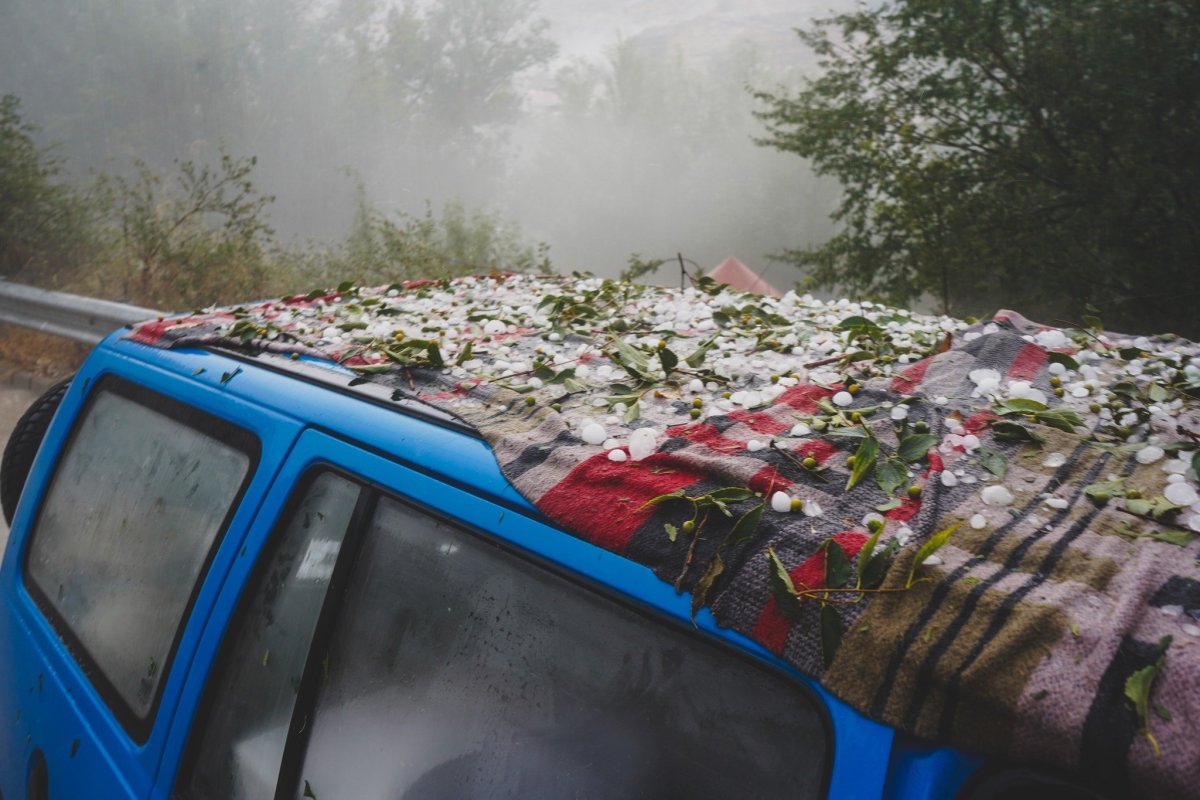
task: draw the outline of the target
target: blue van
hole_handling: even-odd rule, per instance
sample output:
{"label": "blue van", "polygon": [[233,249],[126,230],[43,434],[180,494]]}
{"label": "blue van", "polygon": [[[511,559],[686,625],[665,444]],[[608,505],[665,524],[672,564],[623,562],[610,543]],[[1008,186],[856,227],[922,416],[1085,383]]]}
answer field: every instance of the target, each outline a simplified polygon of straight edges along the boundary
{"label": "blue van", "polygon": [[913,739],[858,714],[754,642],[716,626],[706,609],[691,623],[690,602],[645,568],[559,530],[508,484],[484,441],[449,416],[418,403],[389,403],[347,381],[337,365],[204,347],[158,350],[116,335],[101,343],[71,381],[38,406],[14,436],[41,442],[26,476],[6,460],[6,480],[19,494],[0,577],[0,796],[6,798],[539,798],[881,798],[1096,796],[1067,782]]}

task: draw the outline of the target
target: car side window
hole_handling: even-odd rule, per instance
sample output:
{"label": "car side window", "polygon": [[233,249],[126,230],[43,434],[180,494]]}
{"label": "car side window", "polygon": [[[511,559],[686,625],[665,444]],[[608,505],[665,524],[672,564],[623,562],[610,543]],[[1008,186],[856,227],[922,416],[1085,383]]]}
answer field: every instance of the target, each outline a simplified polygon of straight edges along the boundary
{"label": "car side window", "polygon": [[656,620],[400,501],[382,498],[345,583],[345,596],[326,643],[318,640],[310,660],[322,676],[313,685],[314,708],[308,725],[288,743],[281,796],[332,798],[632,798],[817,797],[824,791],[829,751],[825,718],[807,691],[791,679],[676,626]]}
{"label": "car side window", "polygon": [[248,800],[273,796],[293,708],[313,634],[329,585],[330,577],[361,492],[358,485],[334,473],[325,471],[310,474],[296,491],[269,548],[243,594],[225,637],[225,645],[205,689],[174,796],[191,800]]}
{"label": "car side window", "polygon": [[216,544],[250,479],[260,448],[254,435],[196,409],[115,378],[107,378],[94,389],[56,467],[35,522],[25,562],[26,581],[36,602],[134,739],[145,739],[184,621]]}

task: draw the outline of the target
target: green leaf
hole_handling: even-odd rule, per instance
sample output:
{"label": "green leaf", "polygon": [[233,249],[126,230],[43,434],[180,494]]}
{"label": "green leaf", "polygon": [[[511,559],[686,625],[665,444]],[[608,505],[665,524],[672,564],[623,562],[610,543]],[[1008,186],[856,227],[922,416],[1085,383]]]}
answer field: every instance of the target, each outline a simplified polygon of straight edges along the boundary
{"label": "green leaf", "polygon": [[1015,422],[1004,420],[993,420],[989,424],[996,439],[1000,441],[1019,442],[1029,442],[1040,446],[1045,443],[1042,438],[1026,427]]}
{"label": "green leaf", "polygon": [[1014,398],[997,403],[996,410],[998,414],[1005,415],[1020,413],[1032,413],[1046,410],[1048,407],[1043,403],[1031,399],[1019,398]]}
{"label": "green leaf", "polygon": [[882,513],[898,508],[902,505],[902,501],[898,498],[894,498],[884,503],[876,506],[875,505],[874,510]]}
{"label": "green leaf", "polygon": [[713,584],[724,571],[724,565],[719,553],[713,557],[704,573],[700,577],[692,591],[691,616],[693,622],[699,610],[705,605],[708,593],[711,589]]}
{"label": "green leaf", "polygon": [[1151,401],[1158,403],[1165,401],[1170,397],[1169,392],[1162,385],[1155,383],[1148,388],[1148,395]]}
{"label": "green leaf", "polygon": [[344,293],[349,292],[353,289],[355,285],[353,281],[348,280],[340,283],[336,288],[336,293]]}
{"label": "green leaf", "polygon": [[426,352],[429,363],[432,367],[439,368],[444,366],[444,361],[439,346],[434,342],[429,342],[426,346]]}
{"label": "green leaf", "polygon": [[897,455],[906,462],[916,461],[924,457],[928,452],[939,440],[938,436],[931,434],[912,434],[901,439],[897,450]]}
{"label": "green leaf", "polygon": [[726,540],[726,545],[733,546],[749,540],[754,536],[763,515],[766,503],[760,503],[741,516],[736,522]]}
{"label": "green leaf", "polygon": [[468,340],[466,344],[456,357],[455,362],[456,365],[460,366],[465,362],[472,359],[473,355],[473,342]]}
{"label": "green leaf", "polygon": [[1035,414],[1036,421],[1040,423],[1068,433],[1073,433],[1075,428],[1083,426],[1083,421],[1076,412],[1066,409],[1060,408],[1047,410]]}
{"label": "green leaf", "polygon": [[716,343],[717,337],[714,336],[699,345],[696,350],[685,359],[685,363],[690,367],[694,369],[698,369],[702,367],[707,353]]}
{"label": "green leaf", "polygon": [[[893,459],[885,459],[882,463],[878,464],[875,474],[876,481],[882,491],[889,496],[893,495],[897,490],[908,481],[907,470],[902,463]],[[891,507],[898,507],[901,501],[897,500],[896,505]]]}
{"label": "green leaf", "polygon": [[658,355],[664,372],[669,375],[675,368],[679,362],[678,356],[674,352],[667,348],[663,348],[658,351]]}
{"label": "green leaf", "polygon": [[309,798],[312,800],[318,800],[311,786],[309,781],[305,778],[304,785],[303,798]]}
{"label": "green leaf", "polygon": [[1084,487],[1084,494],[1101,505],[1116,497],[1124,497],[1126,490],[1124,477],[1115,479],[1097,482]]}
{"label": "green leaf", "polygon": [[1076,371],[1081,367],[1077,361],[1067,354],[1050,351],[1047,354],[1047,361],[1050,363],[1056,363],[1061,364],[1070,370]]}
{"label": "green leaf", "polygon": [[844,588],[849,580],[852,570],[851,565],[841,545],[835,539],[829,539],[821,546],[825,551],[825,571],[824,588]]}
{"label": "green leaf", "polygon": [[1125,499],[1125,510],[1129,513],[1139,516],[1161,519],[1184,508],[1184,506],[1173,504],[1162,496],[1148,499]]}
{"label": "green leaf", "polygon": [[712,315],[712,319],[717,326],[723,329],[728,327],[732,322],[730,315],[721,311],[715,311]]}
{"label": "green leaf", "polygon": [[879,527],[868,539],[860,551],[858,557],[858,562],[856,572],[856,584],[860,589],[865,584],[863,579],[868,565],[874,555],[876,546],[880,537],[884,531],[883,527]]}
{"label": "green leaf", "polygon": [[1151,708],[1160,719],[1166,722],[1171,722],[1173,718],[1172,714],[1166,707],[1159,703],[1152,703]]}
{"label": "green leaf", "polygon": [[997,451],[991,448],[981,447],[978,452],[981,466],[999,479],[1003,479],[1006,474],[1008,465],[1007,461],[1003,455]]}
{"label": "green leaf", "polygon": [[819,617],[821,636],[822,655],[824,666],[828,669],[832,664],[844,634],[844,626],[840,616],[834,606],[830,604],[822,604]]}
{"label": "green leaf", "polygon": [[869,589],[876,589],[882,584],[893,556],[899,547],[899,541],[893,538],[885,547],[874,553],[862,573],[862,582],[860,588]]}
{"label": "green leaf", "polygon": [[1141,727],[1141,731],[1150,742],[1157,756],[1160,749],[1149,729],[1148,711],[1151,705],[1151,695],[1155,681],[1161,671],[1165,661],[1165,655],[1174,638],[1168,635],[1161,638],[1157,646],[1158,656],[1155,663],[1134,672],[1127,679],[1124,686],[1125,697],[1133,703],[1136,717]]}
{"label": "green leaf", "polygon": [[772,547],[767,547],[767,555],[769,566],[769,575],[771,591],[778,607],[783,614],[794,621],[799,620],[802,613],[801,603],[796,594],[796,590],[786,569]]}
{"label": "green leaf", "polygon": [[1192,455],[1191,467],[1195,474],[1200,475],[1200,450],[1198,450]]}
{"label": "green leaf", "polygon": [[640,415],[640,402],[634,402],[628,406],[623,416],[623,421],[625,424],[629,424],[637,420]]}
{"label": "green leaf", "polygon": [[223,373],[220,379],[220,384],[223,385],[229,382],[233,378],[242,372],[242,368],[238,367],[231,371]]}
{"label": "green leaf", "polygon": [[714,491],[705,496],[713,500],[729,503],[735,503],[740,502],[755,496],[754,493],[747,489],[736,487],[726,487]]}
{"label": "green leaf", "polygon": [[862,361],[872,360],[878,358],[877,354],[867,351],[860,350],[847,353],[840,357],[841,362],[847,365]]}
{"label": "green leaf", "polygon": [[855,454],[855,463],[846,486],[846,492],[858,484],[873,468],[879,445],[878,441],[874,436],[868,435],[859,446]]}
{"label": "green leaf", "polygon": [[652,498],[647,501],[638,509],[639,511],[673,499],[686,499],[686,494],[684,489],[680,489],[667,494],[663,494]]}
{"label": "green leaf", "polygon": [[664,528],[667,534],[669,541],[673,543],[677,540],[678,534],[678,530],[676,526],[670,523],[665,523]]}
{"label": "green leaf", "polygon": [[856,426],[852,427],[833,428],[823,432],[829,436],[856,439],[866,439],[871,438],[871,434],[861,427]]}
{"label": "green leaf", "polygon": [[609,355],[628,372],[635,377],[643,379],[648,377],[649,364],[647,354],[643,351],[634,347],[618,337],[614,343],[616,352]]}
{"label": "green leaf", "polygon": [[951,534],[961,525],[961,521],[955,523],[934,535],[919,548],[912,562],[906,582],[906,588],[910,588],[914,583],[915,570],[927,559],[938,551],[948,540]]}

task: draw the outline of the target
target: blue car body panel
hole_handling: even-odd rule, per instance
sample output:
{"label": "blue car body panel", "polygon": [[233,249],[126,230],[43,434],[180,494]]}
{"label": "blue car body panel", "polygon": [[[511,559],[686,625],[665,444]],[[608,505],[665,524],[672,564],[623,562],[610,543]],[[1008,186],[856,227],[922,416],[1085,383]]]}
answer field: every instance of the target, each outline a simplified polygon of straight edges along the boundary
{"label": "blue car body panel", "polygon": [[[612,595],[683,624],[690,624],[690,596],[678,595],[647,568],[559,531],[510,486],[484,441],[457,430],[234,356],[203,350],[162,350],[124,341],[116,333],[99,346],[79,372],[43,442],[15,517],[0,574],[4,603],[0,615],[0,702],[17,704],[18,719],[0,726],[0,789],[6,797],[23,797],[28,759],[35,746],[45,753],[55,795],[168,799],[203,688],[239,594],[298,477],[316,464],[332,464],[461,522]],[[205,576],[185,628],[149,739],[137,745],[120,726],[22,585],[21,568],[33,515],[89,387],[106,374],[115,374],[243,426],[258,436],[263,450],[257,470]],[[917,742],[863,716],[743,636],[717,627],[707,609],[694,622],[700,631],[796,677],[827,709],[833,757],[828,794],[829,798],[936,798],[953,796],[981,762],[977,757]]]}

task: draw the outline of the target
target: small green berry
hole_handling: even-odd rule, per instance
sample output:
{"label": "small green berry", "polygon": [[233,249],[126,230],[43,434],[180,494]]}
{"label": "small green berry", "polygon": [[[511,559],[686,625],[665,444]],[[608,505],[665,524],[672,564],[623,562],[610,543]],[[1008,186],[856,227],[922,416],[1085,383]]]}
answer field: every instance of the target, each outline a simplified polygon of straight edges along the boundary
{"label": "small green berry", "polygon": [[692,406],[697,409],[702,408],[703,404],[703,400],[700,398],[695,398],[692,402]]}
{"label": "small green berry", "polygon": [[562,408],[561,403],[551,403],[551,409],[556,412],[561,412]]}
{"label": "small green berry", "polygon": [[878,519],[870,519],[867,524],[868,530],[872,533],[876,533],[883,529],[884,525],[883,521]]}
{"label": "small green berry", "polygon": [[816,459],[810,456],[803,459],[801,463],[807,469],[812,469],[816,467],[817,463]]}
{"label": "small green berry", "polygon": [[525,404],[528,406],[532,406],[536,404],[536,399],[532,396],[527,396],[525,399]]}
{"label": "small green berry", "polygon": [[804,502],[803,499],[797,497],[791,499],[790,510],[793,512],[798,512],[802,510],[804,506]]}
{"label": "small green berry", "polygon": [[1089,404],[1089,410],[1093,413],[1097,413],[1097,414],[1101,411],[1102,407],[1099,403],[1093,402]]}
{"label": "small green berry", "polygon": [[923,433],[928,431],[928,424],[923,420],[919,420],[914,424],[914,428],[918,433]]}
{"label": "small green berry", "polygon": [[1065,390],[1060,386],[1055,388],[1054,388],[1053,392],[1056,397],[1061,398],[1065,395]]}
{"label": "small green berry", "polygon": [[1049,378],[1049,382],[1052,387],[1057,387],[1061,386],[1061,379],[1057,376],[1053,376]]}
{"label": "small green berry", "polygon": [[909,497],[915,499],[920,497],[922,493],[922,488],[917,485],[912,485],[908,488],[907,493]]}
{"label": "small green berry", "polygon": [[1140,499],[1142,495],[1140,491],[1132,488],[1125,491],[1125,497],[1128,499]]}
{"label": "small green berry", "polygon": [[771,384],[776,384],[780,381],[780,376],[776,374],[775,375],[771,375],[770,380]]}
{"label": "small green berry", "polygon": [[846,390],[852,395],[856,395],[860,389],[859,385],[856,383],[852,383],[847,386]]}
{"label": "small green berry", "polygon": [[730,399],[732,395],[732,393],[727,391],[722,393],[722,395],[721,395],[723,399]]}
{"label": "small green berry", "polygon": [[846,458],[846,467],[853,467],[856,462],[856,456],[851,455]]}
{"label": "small green berry", "polygon": [[682,523],[681,528],[682,532],[686,534],[691,534],[695,529],[695,522],[692,520],[687,520]]}
{"label": "small green berry", "polygon": [[689,416],[693,419],[698,419],[701,415],[701,410],[698,408],[692,408],[689,412]]}

